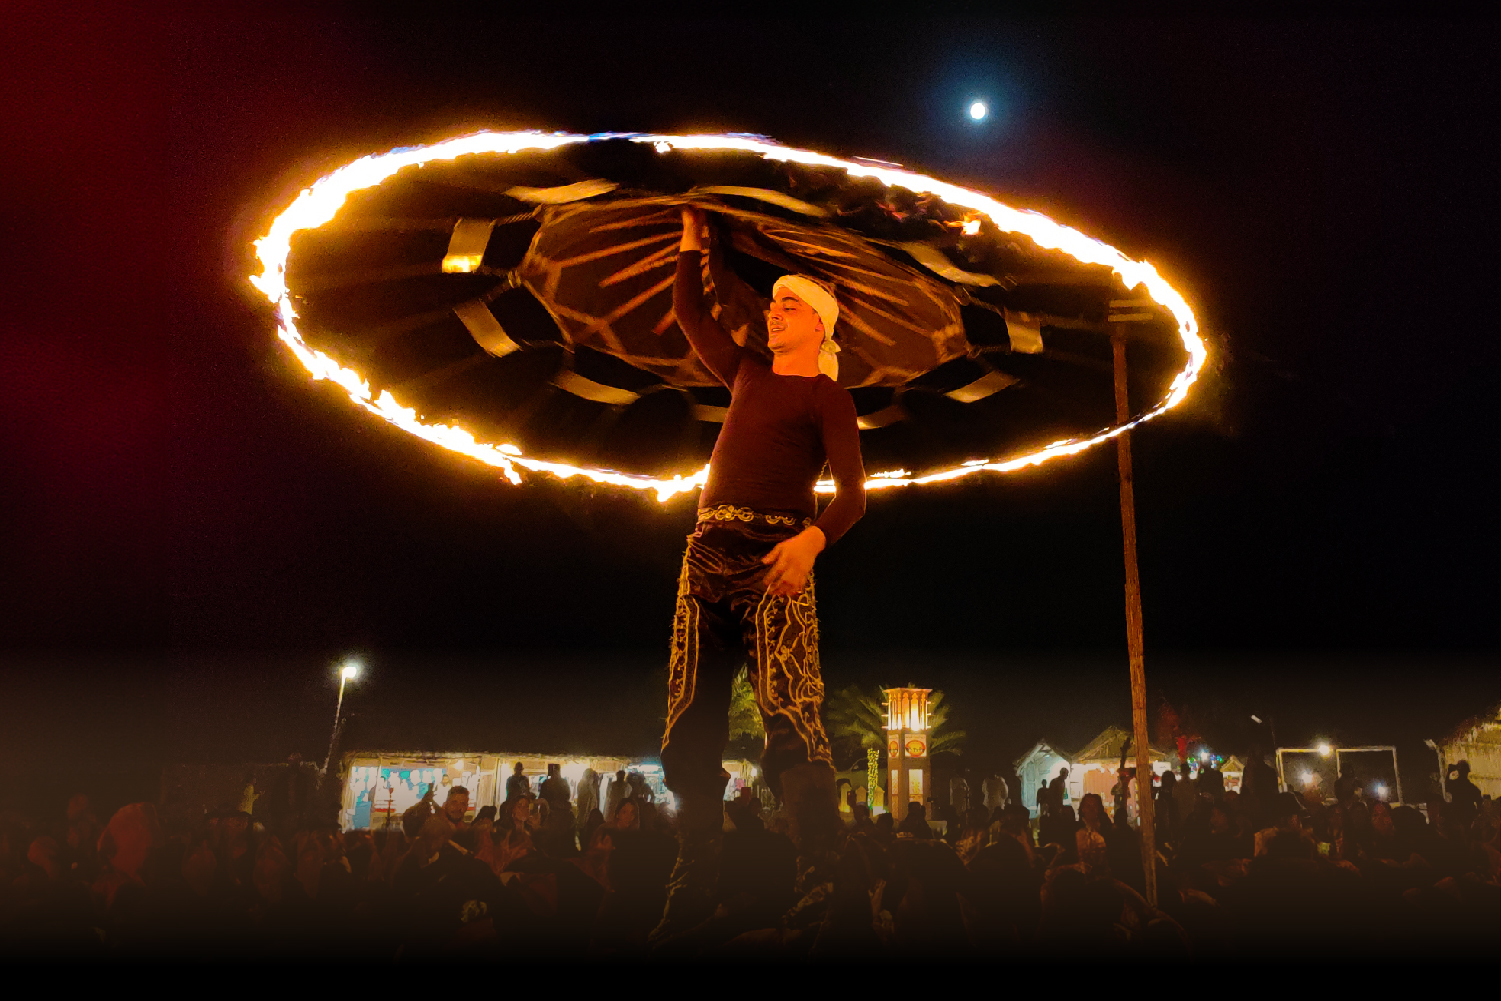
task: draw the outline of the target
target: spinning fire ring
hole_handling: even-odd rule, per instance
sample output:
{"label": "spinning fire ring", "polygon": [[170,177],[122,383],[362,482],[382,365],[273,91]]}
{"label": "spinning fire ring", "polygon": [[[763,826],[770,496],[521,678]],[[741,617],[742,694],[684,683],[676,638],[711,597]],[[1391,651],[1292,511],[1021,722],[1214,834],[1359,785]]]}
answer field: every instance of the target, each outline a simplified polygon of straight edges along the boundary
{"label": "spinning fire ring", "polygon": [[[1021,469],[1079,453],[1163,413],[1184,401],[1208,357],[1194,313],[1152,266],[1033,211],[1015,209],[988,196],[880,161],[847,160],[743,135],[481,133],[361,158],[318,179],[281,212],[254,248],[263,270],[249,279],[274,307],[280,339],[315,379],[336,382],[356,404],[407,432],[495,467],[513,484],[529,472],[653,492],[661,502],[703,486],[708,466],[683,471],[705,458],[729,399],[693,356],[669,312],[681,204],[705,207],[717,231],[703,269],[724,323],[748,348],[765,351],[760,312],[775,274],[796,270],[830,279],[840,298],[841,381],[855,396],[869,463],[900,466],[871,476],[866,488],[883,491]],[[1129,323],[1138,395],[1153,401],[1122,423],[1109,419],[1109,344]],[[566,449],[636,465],[679,465],[656,474],[623,471],[612,462],[557,458]]]}

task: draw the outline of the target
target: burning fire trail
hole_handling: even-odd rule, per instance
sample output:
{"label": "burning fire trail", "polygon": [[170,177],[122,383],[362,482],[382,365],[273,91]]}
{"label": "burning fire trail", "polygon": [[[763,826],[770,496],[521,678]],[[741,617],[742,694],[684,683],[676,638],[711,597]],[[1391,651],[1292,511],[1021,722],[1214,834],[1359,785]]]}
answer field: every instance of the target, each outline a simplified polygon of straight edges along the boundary
{"label": "burning fire trail", "polygon": [[[248,280],[277,308],[280,338],[314,377],[338,383],[358,405],[407,432],[498,468],[511,483],[522,483],[521,469],[566,479],[582,477],[597,483],[655,492],[660,503],[704,486],[709,469],[663,479],[528,457],[513,444],[486,444],[458,426],[423,422],[414,409],[402,405],[385,390],[375,397],[366,379],[303,341],[285,278],[291,239],[297,231],[317,228],[332,220],[351,193],[378,185],[405,167],[476,154],[503,154],[550,149],[600,138],[623,138],[653,144],[659,153],[677,149],[752,152],[769,159],[842,169],[853,177],[868,177],[984,214],[1002,231],[1024,234],[1042,248],[1062,251],[1083,263],[1110,266],[1130,292],[1139,288],[1173,315],[1189,359],[1164,398],[1135,419],[1089,436],[1055,442],[1035,452],[1004,460],[979,459],[919,476],[903,469],[871,475],[866,484],[868,491],[945,482],[983,472],[1010,472],[1081,452],[1157,416],[1184,401],[1208,357],[1190,306],[1148,263],[1131,260],[1112,247],[1032,211],[1014,209],[980,193],[916,173],[868,161],[848,161],[811,151],[793,149],[753,137],[722,135],[669,136],[665,135],[586,136],[565,134],[482,132],[423,147],[403,148],[358,159],[311,184],[275,219],[268,233],[254,243],[263,271]],[[817,483],[818,493],[834,493],[832,479]]]}

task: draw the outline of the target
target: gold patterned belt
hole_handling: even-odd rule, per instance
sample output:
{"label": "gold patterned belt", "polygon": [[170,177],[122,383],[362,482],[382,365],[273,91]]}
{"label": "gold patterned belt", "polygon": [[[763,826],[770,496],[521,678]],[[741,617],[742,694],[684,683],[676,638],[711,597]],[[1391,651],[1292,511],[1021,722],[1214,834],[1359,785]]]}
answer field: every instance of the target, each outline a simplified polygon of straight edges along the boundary
{"label": "gold patterned belt", "polygon": [[812,518],[804,517],[800,519],[793,515],[766,514],[746,508],[726,504],[708,508],[700,508],[697,513],[697,522],[737,522],[748,523],[757,522],[777,526],[796,527],[800,526],[806,528],[814,522]]}

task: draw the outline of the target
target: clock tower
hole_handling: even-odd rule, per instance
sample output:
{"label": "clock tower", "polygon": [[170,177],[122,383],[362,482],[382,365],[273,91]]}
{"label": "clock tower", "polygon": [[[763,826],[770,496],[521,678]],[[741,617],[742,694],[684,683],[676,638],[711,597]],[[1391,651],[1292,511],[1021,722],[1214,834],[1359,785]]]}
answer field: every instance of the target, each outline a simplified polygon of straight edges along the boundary
{"label": "clock tower", "polygon": [[888,808],[898,823],[905,817],[909,805],[914,802],[928,804],[931,800],[931,769],[929,751],[928,697],[932,689],[907,687],[887,689],[887,742],[889,775]]}

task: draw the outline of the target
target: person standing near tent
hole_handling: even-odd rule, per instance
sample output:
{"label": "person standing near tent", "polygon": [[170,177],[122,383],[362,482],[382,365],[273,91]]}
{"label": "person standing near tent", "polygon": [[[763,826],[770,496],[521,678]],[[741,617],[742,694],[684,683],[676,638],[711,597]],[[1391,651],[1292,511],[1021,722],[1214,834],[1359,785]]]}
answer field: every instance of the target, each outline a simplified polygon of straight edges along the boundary
{"label": "person standing near tent", "polygon": [[1445,784],[1456,814],[1462,824],[1468,828],[1482,809],[1483,796],[1480,790],[1469,777],[1472,769],[1467,759],[1448,765]]}
{"label": "person standing near tent", "polygon": [[629,791],[625,770],[617,770],[614,776],[610,779],[606,788],[605,806],[603,812],[604,819],[608,822],[612,821],[619,806],[628,799]]}
{"label": "person standing near tent", "polygon": [[[707,905],[723,817],[724,773],[721,760],[728,737],[728,712],[733,676],[749,654],[749,675],[766,731],[761,773],[786,810],[795,844],[806,865],[829,853],[840,827],[830,746],[819,715],[823,697],[812,574],[815,558],[862,517],[865,506],[864,474],[854,400],[837,382],[836,299],[828,287],[803,275],[786,275],[775,283],[766,317],[771,363],[736,342],[705,307],[701,271],[705,216],[686,207],[674,288],[674,316],[700,360],[731,392],[731,404],[716,444],[680,575],[669,668],[669,706],[661,756],[665,782],[680,800],[680,852],[671,887],[667,915]],[[821,514],[816,509],[814,486],[827,461],[836,495]]]}

